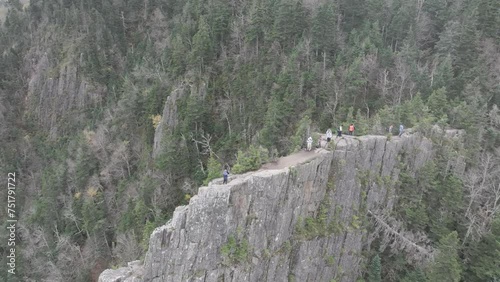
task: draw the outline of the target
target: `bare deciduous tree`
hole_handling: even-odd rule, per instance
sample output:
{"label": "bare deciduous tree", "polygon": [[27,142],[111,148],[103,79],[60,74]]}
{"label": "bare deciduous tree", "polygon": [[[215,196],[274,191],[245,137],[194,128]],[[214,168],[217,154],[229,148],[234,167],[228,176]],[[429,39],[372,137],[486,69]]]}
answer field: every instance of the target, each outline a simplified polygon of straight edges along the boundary
{"label": "bare deciduous tree", "polygon": [[405,91],[409,85],[410,81],[410,76],[411,74],[409,66],[405,63],[403,57],[399,54],[398,54],[395,61],[394,83],[396,86],[395,90],[393,94],[393,104],[400,104],[404,97]]}
{"label": "bare deciduous tree", "polygon": [[368,214],[371,215],[374,220],[376,229],[375,230],[375,234],[382,234],[381,250],[384,251],[386,247],[390,247],[391,252],[395,253],[404,251],[408,260],[417,264],[423,265],[433,259],[435,250],[429,245],[429,240],[425,234],[420,232],[415,233],[410,231],[404,230],[402,223],[382,213],[378,214],[368,209]]}
{"label": "bare deciduous tree", "polygon": [[473,241],[477,241],[481,239],[483,235],[489,231],[490,225],[495,216],[500,210],[500,149],[497,149],[495,153],[484,152],[481,157],[478,166],[467,171],[464,178],[464,185],[467,193],[466,197],[468,204],[465,212],[466,226],[467,231],[463,241],[464,243],[469,239]]}
{"label": "bare deciduous tree", "polygon": [[136,237],[137,237],[133,229],[125,233],[121,233],[117,235],[116,242],[116,246],[113,250],[113,256],[117,258],[122,262],[128,262],[133,261],[139,258],[142,252],[142,248],[137,241]]}
{"label": "bare deciduous tree", "polygon": [[388,96],[390,92],[391,88],[389,78],[389,71],[386,69],[382,69],[384,70],[380,70],[378,76],[377,85],[376,85],[380,90],[381,96],[384,97]]}

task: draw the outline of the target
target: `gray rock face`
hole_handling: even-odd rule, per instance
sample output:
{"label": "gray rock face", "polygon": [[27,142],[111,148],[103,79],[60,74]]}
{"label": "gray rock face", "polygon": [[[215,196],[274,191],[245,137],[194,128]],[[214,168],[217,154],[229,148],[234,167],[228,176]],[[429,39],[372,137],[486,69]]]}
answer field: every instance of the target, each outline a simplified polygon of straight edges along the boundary
{"label": "gray rock face", "polygon": [[51,68],[47,53],[38,58],[32,57],[34,63],[30,81],[28,84],[28,93],[26,100],[30,108],[31,114],[35,115],[37,121],[39,121],[41,126],[50,131],[52,139],[58,135],[57,121],[65,118],[69,114],[74,115],[76,110],[81,110],[87,107],[101,102],[105,91],[105,87],[89,84],[82,75],[78,65],[69,61],[60,66]]}
{"label": "gray rock face", "polygon": [[159,124],[155,131],[153,149],[153,157],[156,157],[162,149],[163,137],[171,130],[175,129],[179,122],[178,105],[179,100],[184,99],[188,97],[192,99],[201,101],[205,98],[207,90],[207,83],[201,82],[199,86],[187,82],[185,83],[180,83],[169,95],[165,103],[161,119]]}
{"label": "gray rock face", "polygon": [[236,176],[226,185],[219,185],[217,179],[207,187],[201,187],[198,194],[191,199],[189,205],[177,208],[171,221],[153,231],[143,266],[131,272],[130,267],[104,271],[99,278],[99,282],[126,281],[131,278],[140,281],[298,281],[355,281],[361,274],[362,251],[368,242],[364,221],[368,221],[367,210],[391,209],[397,192],[396,185],[402,162],[413,172],[432,157],[432,146],[430,141],[417,135],[408,135],[401,138],[394,138],[389,141],[382,136],[347,137],[336,141],[336,146],[333,152],[321,150],[312,153],[318,156],[304,163],[278,170],[263,170]]}
{"label": "gray rock face", "polygon": [[157,156],[161,148],[161,141],[165,132],[169,129],[175,128],[178,122],[177,115],[177,101],[182,95],[182,89],[177,89],[172,91],[165,103],[164,108],[160,122],[158,126],[155,131],[154,139],[153,152],[153,156]]}

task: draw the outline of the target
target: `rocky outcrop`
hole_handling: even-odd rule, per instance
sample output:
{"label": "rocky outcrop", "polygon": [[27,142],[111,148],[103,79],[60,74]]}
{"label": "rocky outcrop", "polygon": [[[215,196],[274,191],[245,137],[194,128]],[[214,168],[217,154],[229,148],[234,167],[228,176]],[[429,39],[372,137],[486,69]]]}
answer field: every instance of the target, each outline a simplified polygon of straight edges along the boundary
{"label": "rocky outcrop", "polygon": [[197,83],[192,82],[193,78],[189,77],[183,82],[178,84],[177,86],[170,94],[167,98],[165,103],[160,121],[155,131],[153,147],[153,157],[156,157],[162,151],[164,143],[164,137],[169,134],[177,127],[180,117],[178,111],[179,105],[181,101],[190,99],[195,100],[199,100],[201,104],[207,93],[207,83],[203,81],[209,79],[207,78],[202,79],[201,82]]}
{"label": "rocky outcrop", "polygon": [[373,211],[392,208],[397,188],[398,177],[402,164],[412,172],[424,165],[432,156],[432,143],[419,135],[407,135],[402,138],[388,139],[382,136],[347,137],[337,141],[334,150],[329,151],[321,149],[311,153],[315,158],[282,169],[272,170],[263,170],[235,176],[228,185],[220,185],[217,179],[206,187],[201,187],[198,194],[191,199],[189,205],[178,207],[175,211],[172,219],[165,225],[156,229],[151,235],[149,248],[142,266],[134,270],[130,267],[104,271],[99,278],[100,282],[123,281],[334,281],[355,281],[361,274],[362,251],[368,246],[368,210]]}
{"label": "rocky outcrop", "polygon": [[103,96],[106,91],[104,87],[91,84],[85,80],[81,73],[79,65],[73,62],[73,59],[67,58],[67,62],[62,63],[57,66],[51,66],[47,52],[39,57],[33,55],[29,64],[33,66],[30,72],[30,79],[28,83],[28,94],[26,98],[27,105],[29,106],[29,112],[40,125],[51,133],[51,135],[54,139],[58,134],[58,127],[62,121],[69,118],[77,120],[79,118],[74,115],[81,115],[83,110],[90,106],[98,104],[102,102]]}

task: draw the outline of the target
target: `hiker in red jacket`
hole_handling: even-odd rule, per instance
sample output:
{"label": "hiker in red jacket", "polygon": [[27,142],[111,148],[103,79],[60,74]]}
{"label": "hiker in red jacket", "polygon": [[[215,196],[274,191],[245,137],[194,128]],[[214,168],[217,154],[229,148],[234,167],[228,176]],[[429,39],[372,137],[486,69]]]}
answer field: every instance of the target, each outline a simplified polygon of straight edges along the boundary
{"label": "hiker in red jacket", "polygon": [[354,132],[355,128],[353,124],[351,123],[348,130],[349,131],[349,135],[351,135],[352,136]]}

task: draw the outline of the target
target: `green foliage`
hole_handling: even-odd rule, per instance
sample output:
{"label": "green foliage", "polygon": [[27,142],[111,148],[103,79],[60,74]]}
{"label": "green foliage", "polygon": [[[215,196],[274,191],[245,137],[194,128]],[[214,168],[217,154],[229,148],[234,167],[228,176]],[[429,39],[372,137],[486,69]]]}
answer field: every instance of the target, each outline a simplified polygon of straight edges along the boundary
{"label": "green foliage", "polygon": [[464,280],[473,282],[478,281],[493,281],[500,276],[500,218],[498,215],[495,220],[492,222],[491,229],[479,242],[473,244],[467,259],[470,259],[470,265],[468,270],[464,274]]}
{"label": "green foliage", "polygon": [[247,239],[238,239],[233,235],[229,235],[226,245],[225,243],[221,248],[221,253],[224,259],[224,264],[228,266],[238,264],[243,264],[248,262],[250,258],[250,248]]}
{"label": "green foliage", "polygon": [[427,105],[434,116],[439,117],[446,115],[448,111],[448,102],[446,98],[446,89],[444,88],[440,88],[438,89],[433,91],[431,95],[428,98]]}
{"label": "green foliage", "polygon": [[209,10],[210,8],[208,20],[209,18],[210,29],[213,35],[215,44],[220,43],[226,43],[228,35],[230,31],[230,24],[232,19],[231,14],[230,5],[231,5],[228,1],[222,0],[218,0],[213,2],[213,4],[209,6]]}
{"label": "green foliage", "polygon": [[207,169],[207,176],[203,183],[205,185],[206,185],[212,180],[221,176],[221,164],[217,161],[213,155],[212,154],[208,160]]}
{"label": "green foliage", "polygon": [[[354,123],[355,129],[355,135],[364,135],[372,133],[376,133],[378,132],[373,132],[374,128],[370,126],[370,122],[369,121],[366,117],[367,116],[363,114],[359,108],[356,114],[356,118]],[[348,120],[347,123],[343,129],[344,129],[346,133],[350,124]]]}
{"label": "green foliage", "polygon": [[150,237],[152,233],[157,226],[152,222],[148,220],[144,226],[142,235],[141,246],[142,246],[144,251],[147,251],[148,247],[149,247]]}
{"label": "green foliage", "polygon": [[351,227],[357,230],[358,229],[361,227],[362,222],[359,217],[360,216],[354,215],[353,214],[351,221]]}
{"label": "green foliage", "polygon": [[246,152],[238,151],[236,162],[232,169],[232,173],[238,174],[253,170],[260,168],[263,163],[267,162],[268,158],[268,150],[262,147],[258,147],[251,145]]}
{"label": "green foliage", "polygon": [[[319,237],[323,237],[332,234],[340,232],[342,228],[337,221],[337,219],[335,216],[330,220],[328,220],[328,210],[330,205],[326,200],[321,203],[317,213],[316,217],[308,217],[303,220],[300,217],[297,221],[295,228],[295,233],[296,237],[300,240],[310,240]],[[340,210],[335,213],[339,214]]]}
{"label": "green foliage", "polygon": [[325,259],[326,263],[326,265],[330,267],[333,266],[334,266],[335,262],[335,260],[334,256],[330,255],[329,257],[328,255]]}
{"label": "green foliage", "polygon": [[429,281],[445,281],[456,282],[460,281],[462,272],[461,267],[459,262],[458,251],[458,247],[459,241],[457,232],[453,231],[439,241],[439,252],[436,257],[431,267],[428,275]]}
{"label": "green foliage", "polygon": [[[106,236],[109,240],[118,231],[133,230],[145,237],[152,227],[167,219],[175,206],[189,201],[181,185],[195,186],[220,175],[220,165],[212,158],[207,161],[193,141],[211,136],[210,145],[222,159],[232,163],[239,149],[234,172],[258,169],[266,161],[267,153],[257,148],[261,145],[284,156],[304,143],[306,128],[327,128],[341,123],[346,130],[351,121],[356,127],[356,135],[380,134],[393,123],[395,133],[400,123],[426,135],[436,122],[443,128],[466,129],[465,142],[462,149],[443,142],[439,145],[466,155],[467,169],[473,170],[484,152],[494,152],[500,145],[499,104],[497,60],[499,37],[499,1],[394,1],[389,5],[383,0],[344,0],[304,5],[303,1],[268,1],[230,2],[226,0],[200,1],[84,1],[77,5],[70,1],[32,1],[24,9],[17,0],[9,2],[11,7],[0,30],[0,170],[22,170],[27,187],[40,187],[40,190],[27,191],[26,196],[37,195],[27,228],[41,227],[51,249],[56,249],[57,237],[53,230],[69,236],[73,245],[94,247],[112,257],[110,248],[102,248],[87,236]],[[409,230],[425,232],[433,245],[455,230],[462,236],[464,219],[463,200],[470,196],[458,177],[448,175],[446,164],[451,154],[438,156],[434,164],[428,164],[415,173],[412,172],[413,161],[403,166],[394,211]],[[479,242],[467,242],[460,250],[465,281],[484,281],[495,276],[495,234],[486,232]],[[34,250],[32,257],[26,258],[22,277],[28,280],[49,280],[37,271],[36,259],[48,259],[59,268],[62,263],[55,258],[69,255],[64,248],[55,251],[34,247],[28,239],[25,246]],[[303,220],[298,229],[304,239],[337,232],[343,228],[332,214],[329,222],[321,215]],[[398,262],[390,263],[392,256],[381,253],[385,268],[393,268],[391,280],[422,281],[423,274],[399,257]],[[169,96],[167,121],[158,145],[150,117],[160,115]],[[82,266],[82,281],[91,280],[90,266]],[[352,218],[351,227],[363,226],[362,213]],[[76,277],[56,268],[64,281],[75,281]],[[79,133],[86,128],[96,134],[85,141]],[[127,176],[115,173],[126,162]],[[116,145],[128,141],[125,151],[116,151]],[[131,191],[139,191],[136,199],[126,199]],[[169,179],[168,188],[155,179]],[[410,160],[420,152],[413,152],[403,160]],[[297,170],[290,169],[290,175],[295,180]],[[200,167],[200,160],[207,166],[207,173]]]}
{"label": "green foliage", "polygon": [[402,278],[401,282],[423,282],[427,281],[427,278],[426,278],[424,273],[421,270],[417,269],[417,270],[409,272]]}
{"label": "green foliage", "polygon": [[188,157],[191,156],[187,147],[186,140],[182,136],[178,137],[172,136],[166,136],[163,141],[163,149],[155,160],[156,162],[156,167],[162,171],[166,171],[172,174],[176,178],[180,178],[190,172],[194,170],[193,161]]}
{"label": "green foliage", "polygon": [[381,264],[381,260],[378,254],[372,259],[370,266],[370,268],[368,274],[368,282],[380,282],[382,281],[381,276],[381,268],[382,268]]}
{"label": "green foliage", "polygon": [[[310,129],[312,121],[311,121],[310,117],[306,115],[300,120],[295,134],[292,138],[292,142],[291,149],[292,147],[294,152],[295,152],[299,151],[306,141],[309,136],[311,129]],[[313,143],[314,145],[314,140]]]}
{"label": "green foliage", "polygon": [[106,224],[106,212],[104,199],[104,195],[99,190],[98,192],[96,188],[90,187],[88,191],[82,207],[83,227],[88,233],[98,233],[103,232]]}
{"label": "green foliage", "polygon": [[333,53],[335,46],[335,40],[336,20],[336,16],[334,8],[332,3],[327,2],[320,7],[319,7],[318,11],[312,22],[312,27],[311,31],[312,43],[316,51],[318,59],[322,60],[328,58],[333,55]]}
{"label": "green foliage", "polygon": [[276,15],[273,32],[274,38],[284,46],[289,48],[290,47],[297,43],[302,36],[303,31],[307,28],[308,19],[306,17],[307,13],[303,5],[302,1],[296,1],[298,2],[284,1],[280,2]]}
{"label": "green foliage", "polygon": [[209,31],[209,27],[204,17],[201,17],[199,21],[198,27],[198,31],[196,33],[193,37],[192,42],[193,40],[193,45],[190,57],[190,63],[193,65],[199,65],[203,66],[204,64],[208,63],[212,55],[213,50],[212,39]]}

